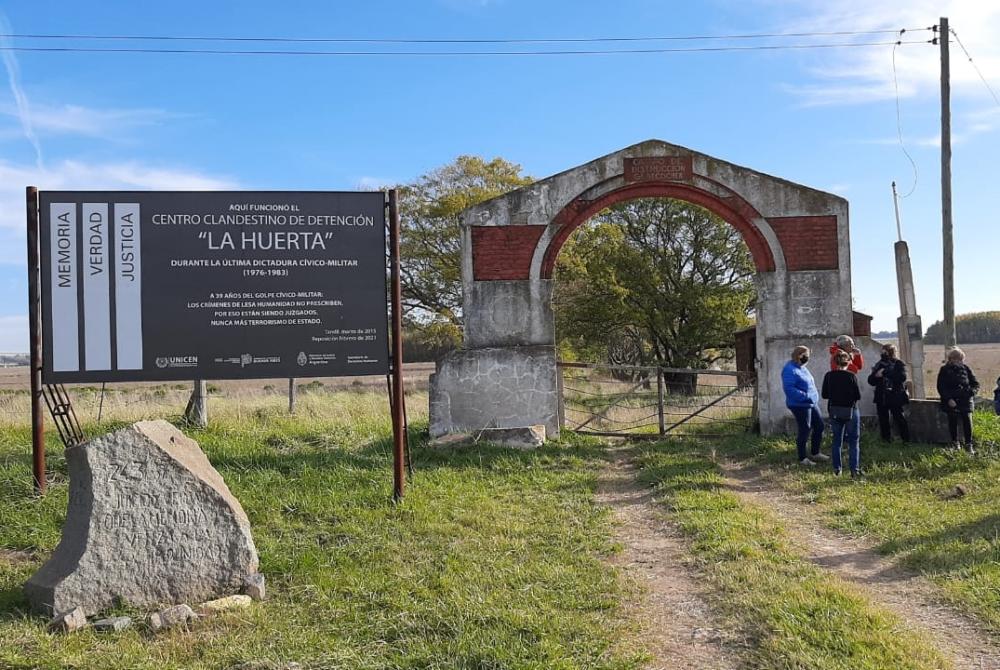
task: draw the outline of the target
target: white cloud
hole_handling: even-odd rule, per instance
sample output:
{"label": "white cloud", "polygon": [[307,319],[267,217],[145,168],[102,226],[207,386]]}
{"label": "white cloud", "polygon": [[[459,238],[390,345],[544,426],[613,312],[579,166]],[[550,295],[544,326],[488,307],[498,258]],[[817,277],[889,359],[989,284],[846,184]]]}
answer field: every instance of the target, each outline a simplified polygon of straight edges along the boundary
{"label": "white cloud", "polygon": [[354,187],[358,190],[381,190],[399,183],[400,181],[382,177],[368,176],[362,176],[354,179]]}
{"label": "white cloud", "polygon": [[97,163],[69,159],[48,168],[16,164],[0,160],[0,263],[23,265],[25,257],[25,188],[31,184],[43,190],[229,190],[238,186],[233,178],[207,175],[201,172],[182,168],[156,166],[133,161]]}
{"label": "white cloud", "polygon": [[13,315],[9,316],[0,316],[0,352],[7,353],[20,353],[27,352],[28,348],[28,320],[27,316],[21,315]]}
{"label": "white cloud", "polygon": [[[99,109],[70,104],[55,106],[40,105],[36,103],[26,113],[35,132],[42,135],[79,135],[107,139],[117,139],[124,132],[132,129],[156,125],[178,116],[159,109]],[[15,105],[0,105],[0,115],[20,118],[22,113]]]}
{"label": "white cloud", "polygon": [[[1000,2],[979,2],[971,0],[910,0],[905,3],[894,0],[808,0],[798,3],[797,17],[784,23],[782,29],[788,31],[896,30],[925,28],[937,24],[941,16],[947,16],[951,25],[970,52],[979,68],[987,75],[1000,73],[1000,43],[995,38],[1000,32]],[[824,62],[810,70],[817,80],[810,84],[788,87],[807,105],[854,104],[895,98],[891,47],[872,47],[839,50],[823,54]],[[936,92],[939,85],[940,65],[938,47],[928,44],[901,45],[896,51],[896,70],[900,97],[908,97]],[[954,39],[951,44],[951,76],[955,94],[983,97],[989,94]],[[905,32],[901,40],[929,40],[934,35],[927,31]],[[893,41],[894,35],[866,35],[858,39],[865,41]]]}
{"label": "white cloud", "polygon": [[[959,115],[952,127],[960,130],[953,130],[952,137],[952,145],[958,145],[965,144],[980,135],[1000,129],[1000,108],[992,108]],[[904,138],[906,146],[914,146],[928,148],[940,148],[940,134],[936,133],[932,135]],[[899,145],[899,137],[884,137],[879,139],[863,141],[864,144],[887,145]]]}

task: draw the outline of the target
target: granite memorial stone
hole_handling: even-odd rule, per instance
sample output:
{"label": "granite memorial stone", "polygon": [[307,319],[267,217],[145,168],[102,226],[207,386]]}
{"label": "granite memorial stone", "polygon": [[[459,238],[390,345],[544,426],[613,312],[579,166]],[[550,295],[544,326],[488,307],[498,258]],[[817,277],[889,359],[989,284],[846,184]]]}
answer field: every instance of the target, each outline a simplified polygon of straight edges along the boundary
{"label": "granite memorial stone", "polygon": [[120,602],[139,607],[202,601],[239,592],[246,577],[257,572],[258,559],[245,512],[196,443],[166,421],[144,421],[65,450],[70,479],[69,506],[61,540],[53,555],[25,585],[25,591],[34,609],[58,613],[79,607],[89,616]]}

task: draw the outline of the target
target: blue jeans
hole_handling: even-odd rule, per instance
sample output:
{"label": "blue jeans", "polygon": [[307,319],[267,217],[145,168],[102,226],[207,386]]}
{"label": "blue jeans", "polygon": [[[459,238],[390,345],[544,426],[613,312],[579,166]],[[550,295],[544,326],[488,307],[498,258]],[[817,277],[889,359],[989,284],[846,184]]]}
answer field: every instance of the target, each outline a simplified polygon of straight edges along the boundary
{"label": "blue jeans", "polygon": [[824,421],[817,407],[812,407],[795,407],[789,408],[796,420],[798,427],[797,441],[798,457],[800,461],[807,457],[806,446],[811,434],[811,454],[819,454],[824,427]]}
{"label": "blue jeans", "polygon": [[833,469],[838,472],[842,470],[841,449],[845,438],[848,446],[849,464],[852,473],[858,472],[860,465],[860,449],[859,445],[860,435],[860,414],[859,409],[854,407],[851,418],[845,421],[830,417],[832,432],[832,461]]}

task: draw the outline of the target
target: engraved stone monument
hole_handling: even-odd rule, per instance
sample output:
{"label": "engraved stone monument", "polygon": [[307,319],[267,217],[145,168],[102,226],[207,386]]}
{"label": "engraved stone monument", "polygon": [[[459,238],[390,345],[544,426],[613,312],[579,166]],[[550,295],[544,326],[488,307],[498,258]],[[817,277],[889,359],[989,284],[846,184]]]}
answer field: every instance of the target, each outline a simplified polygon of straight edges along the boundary
{"label": "engraved stone monument", "polygon": [[239,592],[246,577],[257,572],[258,559],[245,512],[196,443],[166,421],[145,421],[66,450],[70,479],[69,505],[62,538],[52,557],[27,582],[24,589],[34,609],[57,613],[80,607],[90,616],[120,601],[137,606],[198,602]]}

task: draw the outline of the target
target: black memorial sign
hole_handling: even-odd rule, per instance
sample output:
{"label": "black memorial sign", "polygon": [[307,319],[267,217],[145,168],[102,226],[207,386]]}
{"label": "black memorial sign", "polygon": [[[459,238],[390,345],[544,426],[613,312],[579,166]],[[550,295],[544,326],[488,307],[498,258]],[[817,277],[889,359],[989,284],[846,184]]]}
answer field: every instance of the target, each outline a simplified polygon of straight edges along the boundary
{"label": "black memorial sign", "polygon": [[388,371],[385,223],[385,195],[380,192],[40,192],[39,197],[45,383],[112,381],[337,376],[383,374]]}

